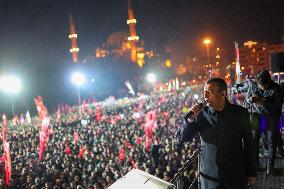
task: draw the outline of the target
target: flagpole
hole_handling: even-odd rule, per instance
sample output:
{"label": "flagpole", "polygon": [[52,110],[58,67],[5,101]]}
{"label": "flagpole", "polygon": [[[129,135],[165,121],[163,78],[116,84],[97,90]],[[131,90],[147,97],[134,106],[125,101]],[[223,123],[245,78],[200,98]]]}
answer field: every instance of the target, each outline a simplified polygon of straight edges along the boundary
{"label": "flagpole", "polygon": [[81,105],[81,101],[80,92],[79,85],[77,85],[77,94],[78,100],[78,104]]}
{"label": "flagpole", "polygon": [[236,83],[239,84],[240,84],[240,67],[239,52],[238,43],[237,42],[233,42],[235,43],[235,47],[236,61],[236,75],[237,79],[236,77]]}
{"label": "flagpole", "polygon": [[13,94],[10,95],[11,107],[12,114],[14,117],[15,112],[14,114],[14,103]]}

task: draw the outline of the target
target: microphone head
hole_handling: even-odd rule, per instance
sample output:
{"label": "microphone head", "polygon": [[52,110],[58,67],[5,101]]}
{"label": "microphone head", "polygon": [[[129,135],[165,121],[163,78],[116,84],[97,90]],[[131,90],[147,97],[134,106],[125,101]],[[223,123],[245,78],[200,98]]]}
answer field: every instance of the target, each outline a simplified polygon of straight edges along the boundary
{"label": "microphone head", "polygon": [[[185,117],[184,117],[186,122],[188,122],[188,119],[191,119],[194,114],[194,113],[192,110],[188,112]],[[207,102],[203,100],[199,100],[201,101],[197,103],[201,109],[205,107],[207,103],[205,103]]]}
{"label": "microphone head", "polygon": [[201,100],[196,103],[200,106],[198,107],[202,108],[205,107],[207,104],[208,103],[204,100]]}

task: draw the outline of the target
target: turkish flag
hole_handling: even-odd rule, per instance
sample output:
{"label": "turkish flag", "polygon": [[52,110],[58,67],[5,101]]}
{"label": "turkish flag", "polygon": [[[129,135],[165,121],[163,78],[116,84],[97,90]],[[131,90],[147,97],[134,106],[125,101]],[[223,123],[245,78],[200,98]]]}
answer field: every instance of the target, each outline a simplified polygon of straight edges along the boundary
{"label": "turkish flag", "polygon": [[124,144],[126,147],[130,149],[133,148],[133,145],[131,144],[127,141],[125,141]]}
{"label": "turkish flag", "polygon": [[136,142],[137,145],[141,144],[142,140],[143,140],[142,137],[137,137],[135,142]]}
{"label": "turkish flag", "polygon": [[159,104],[162,104],[166,102],[166,99],[164,95],[160,95],[159,99],[157,100],[159,100]]}
{"label": "turkish flag", "polygon": [[97,105],[96,108],[96,114],[95,112],[96,116],[96,120],[98,121],[101,121],[102,117],[102,114],[101,109],[99,105]]}
{"label": "turkish flag", "polygon": [[132,168],[138,168],[137,164],[132,157],[128,157],[130,164],[131,162]]}
{"label": "turkish flag", "polygon": [[138,107],[138,110],[142,110],[142,109],[144,105],[142,100],[141,99]]}
{"label": "turkish flag", "polygon": [[78,159],[82,159],[84,155],[85,150],[85,146],[83,145],[82,145],[78,155]]}
{"label": "turkish flag", "polygon": [[70,155],[71,154],[71,150],[69,145],[67,144],[65,151],[65,154]]}
{"label": "turkish flag", "polygon": [[150,150],[152,139],[151,138],[146,136],[145,141],[145,150],[148,154],[150,151]]}
{"label": "turkish flag", "polygon": [[163,111],[165,112],[162,112],[162,115],[165,120],[168,116],[169,115],[167,111]]}
{"label": "turkish flag", "polygon": [[147,112],[144,126],[144,132],[146,136],[151,138],[152,136],[153,131],[157,128],[157,122],[156,124],[157,115],[156,110],[151,110],[153,111]]}
{"label": "turkish flag", "polygon": [[59,123],[61,119],[61,112],[59,108],[56,113],[56,122]]}
{"label": "turkish flag", "polygon": [[120,147],[119,152],[119,161],[123,161],[125,157],[125,152],[123,147]]}
{"label": "turkish flag", "polygon": [[148,112],[147,111],[146,118],[146,122],[149,121],[158,119],[157,118],[157,111],[156,110],[152,110]]}
{"label": "turkish flag", "polygon": [[39,159],[42,160],[43,154],[45,150],[45,146],[48,141],[49,135],[48,126],[49,128],[49,123],[48,112],[46,107],[43,102],[43,100],[41,96],[38,96],[38,97],[34,99],[37,109],[41,125],[41,127],[39,131],[40,142],[39,155]]}
{"label": "turkish flag", "polygon": [[77,131],[74,133],[74,143],[77,144],[79,140],[79,135]]}
{"label": "turkish flag", "polygon": [[41,96],[37,96],[39,97],[34,99],[34,100],[36,104],[37,109],[39,117],[41,121],[47,116],[48,112],[46,107],[43,103],[43,100]]}
{"label": "turkish flag", "polygon": [[12,172],[11,164],[10,151],[9,143],[7,142],[5,142],[4,145],[4,154],[5,170],[5,184],[8,185],[11,178]]}
{"label": "turkish flag", "polygon": [[42,160],[43,154],[45,150],[45,146],[48,141],[49,137],[49,130],[48,128],[49,124],[49,120],[46,116],[42,121],[40,133],[40,144],[39,155],[39,159]]}

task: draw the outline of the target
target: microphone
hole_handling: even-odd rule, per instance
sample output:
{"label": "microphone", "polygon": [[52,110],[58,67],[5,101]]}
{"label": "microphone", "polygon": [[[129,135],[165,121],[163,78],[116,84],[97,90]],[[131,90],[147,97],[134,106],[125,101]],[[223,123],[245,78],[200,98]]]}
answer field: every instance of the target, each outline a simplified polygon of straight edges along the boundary
{"label": "microphone", "polygon": [[[194,118],[193,117],[194,113],[192,110],[188,112],[184,118],[187,123],[188,123],[188,119]],[[202,109],[206,104],[206,102],[204,101],[200,101],[202,102],[197,103],[200,109]]]}

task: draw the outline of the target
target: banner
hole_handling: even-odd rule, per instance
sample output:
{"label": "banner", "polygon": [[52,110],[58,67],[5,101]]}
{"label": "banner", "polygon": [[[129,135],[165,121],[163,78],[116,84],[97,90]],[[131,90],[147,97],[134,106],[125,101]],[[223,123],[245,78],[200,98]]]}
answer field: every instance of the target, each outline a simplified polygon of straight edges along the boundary
{"label": "banner", "polygon": [[128,89],[130,94],[135,95],[135,93],[132,86],[129,81],[126,81],[125,84]]}

